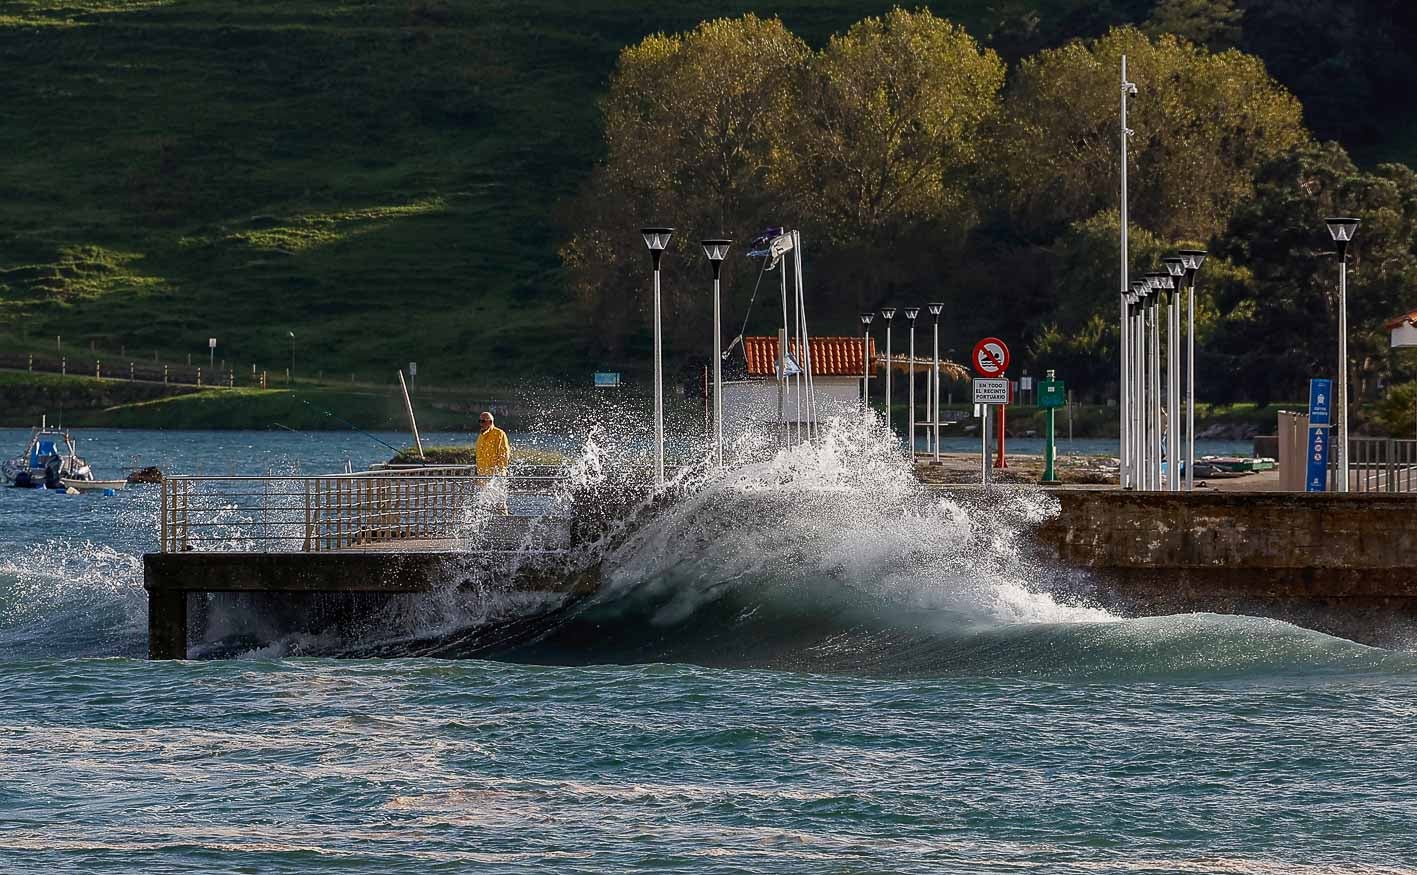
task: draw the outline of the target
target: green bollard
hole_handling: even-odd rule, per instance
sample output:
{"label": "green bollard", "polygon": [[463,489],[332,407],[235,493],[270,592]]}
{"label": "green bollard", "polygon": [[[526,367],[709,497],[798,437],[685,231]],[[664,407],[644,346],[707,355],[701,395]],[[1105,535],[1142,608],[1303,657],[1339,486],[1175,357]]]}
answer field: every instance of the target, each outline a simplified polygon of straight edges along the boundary
{"label": "green bollard", "polygon": [[1056,445],[1055,432],[1055,411],[1065,403],[1066,393],[1064,383],[1055,379],[1055,370],[1048,369],[1044,380],[1040,381],[1038,392],[1039,406],[1044,409],[1046,419],[1045,466],[1041,482],[1048,485],[1058,484],[1055,468]]}

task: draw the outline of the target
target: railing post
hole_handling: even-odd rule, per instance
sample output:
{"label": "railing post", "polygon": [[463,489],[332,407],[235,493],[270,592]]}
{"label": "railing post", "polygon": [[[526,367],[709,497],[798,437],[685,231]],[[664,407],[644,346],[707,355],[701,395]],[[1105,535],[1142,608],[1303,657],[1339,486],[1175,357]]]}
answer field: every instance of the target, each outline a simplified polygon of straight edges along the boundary
{"label": "railing post", "polygon": [[168,537],[168,516],[169,498],[168,494],[173,481],[167,478],[160,484],[160,552],[166,553],[171,552]]}

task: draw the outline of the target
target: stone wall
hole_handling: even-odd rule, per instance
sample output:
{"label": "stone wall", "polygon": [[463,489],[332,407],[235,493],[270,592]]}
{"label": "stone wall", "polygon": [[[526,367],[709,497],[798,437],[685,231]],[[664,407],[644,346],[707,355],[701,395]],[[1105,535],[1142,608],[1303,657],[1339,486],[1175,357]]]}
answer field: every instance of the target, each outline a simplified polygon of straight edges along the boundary
{"label": "stone wall", "polygon": [[1270,616],[1371,643],[1408,643],[1417,637],[1417,495],[1262,493],[1136,493],[1112,491],[1058,491],[1061,514],[1039,527],[1039,543],[1063,564],[1088,571],[1082,578],[1106,607],[1137,615],[1206,611]]}

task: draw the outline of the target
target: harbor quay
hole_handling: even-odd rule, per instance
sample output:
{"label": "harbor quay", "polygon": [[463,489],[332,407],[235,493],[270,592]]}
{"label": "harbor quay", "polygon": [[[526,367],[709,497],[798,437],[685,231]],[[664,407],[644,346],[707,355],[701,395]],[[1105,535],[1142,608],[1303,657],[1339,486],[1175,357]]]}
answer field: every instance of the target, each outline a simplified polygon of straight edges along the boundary
{"label": "harbor quay", "polygon": [[1103,606],[1127,617],[1202,612],[1271,617],[1365,643],[1388,646],[1411,640],[1417,621],[1417,497],[1410,493],[1180,492],[1174,493],[1062,488],[1052,491],[1059,503],[1058,513],[1035,530],[1036,547],[1045,558],[1078,572],[1075,583]]}
{"label": "harbor quay", "polygon": [[[208,609],[222,597],[255,600],[293,629],[307,628],[371,613],[389,601],[447,590],[536,593],[575,598],[591,595],[600,587],[600,569],[592,557],[656,512],[651,490],[620,487],[570,491],[568,500],[553,501],[553,478],[511,477],[504,494],[487,496],[487,481],[463,469],[447,467],[302,478],[172,478],[163,485],[162,551],[144,556],[144,582],[149,601],[149,658],[186,659],[194,639],[206,630]],[[1058,503],[1056,513],[1019,536],[1051,574],[1046,586],[1127,617],[1209,611],[1272,617],[1371,644],[1393,643],[1417,626],[1417,495],[1200,491],[1167,493],[1067,486],[1047,490]],[[973,504],[982,498],[979,486],[938,486],[930,490]],[[988,500],[1008,501],[1011,494],[1040,487],[1001,484],[990,489]],[[492,511],[470,519],[468,507],[480,501]]]}

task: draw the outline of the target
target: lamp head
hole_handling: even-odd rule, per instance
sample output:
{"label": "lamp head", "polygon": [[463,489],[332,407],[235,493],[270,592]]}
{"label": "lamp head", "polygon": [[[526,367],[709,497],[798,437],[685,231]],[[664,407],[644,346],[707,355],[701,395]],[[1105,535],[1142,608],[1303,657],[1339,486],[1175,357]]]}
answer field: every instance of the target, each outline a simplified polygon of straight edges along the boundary
{"label": "lamp head", "polygon": [[1180,277],[1184,274],[1185,268],[1183,259],[1179,255],[1165,257],[1161,260],[1167,272],[1172,278]]}
{"label": "lamp head", "polygon": [[918,307],[908,307],[903,310],[905,317],[913,323],[917,318],[920,311]]}
{"label": "lamp head", "polygon": [[1328,217],[1325,221],[1333,240],[1341,244],[1347,244],[1353,240],[1361,220],[1355,217]]}
{"label": "lamp head", "polygon": [[665,227],[642,227],[641,233],[648,248],[651,252],[661,252],[667,248],[674,229]]}
{"label": "lamp head", "polygon": [[893,307],[883,307],[880,312],[883,318],[888,322],[892,322],[897,309]]}
{"label": "lamp head", "polygon": [[943,303],[929,303],[927,306],[930,313],[938,319],[938,318],[942,312],[944,305]]}
{"label": "lamp head", "polygon": [[864,328],[870,325],[874,318],[874,313],[866,312],[860,313],[860,321]]}
{"label": "lamp head", "polygon": [[1206,258],[1207,254],[1206,250],[1190,249],[1181,249],[1178,254],[1182,261],[1184,269],[1188,271],[1195,271],[1199,270]]}
{"label": "lamp head", "polygon": [[702,241],[702,245],[706,256],[710,262],[722,262],[726,257],[731,241],[727,239],[707,239]]}

